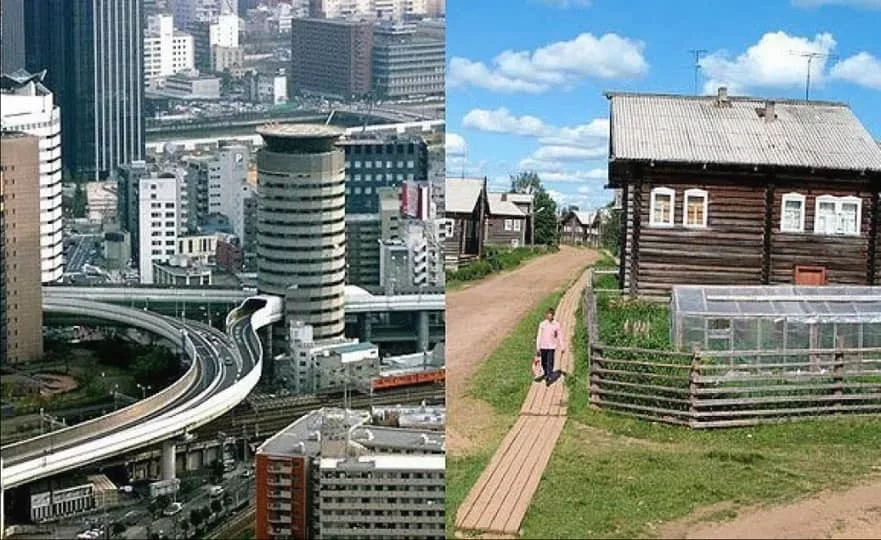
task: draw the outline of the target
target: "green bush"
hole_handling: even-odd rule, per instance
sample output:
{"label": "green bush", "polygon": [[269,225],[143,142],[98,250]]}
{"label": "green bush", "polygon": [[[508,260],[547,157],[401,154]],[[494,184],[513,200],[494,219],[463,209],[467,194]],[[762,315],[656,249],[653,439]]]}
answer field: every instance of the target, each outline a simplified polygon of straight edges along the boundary
{"label": "green bush", "polygon": [[511,248],[490,245],[486,247],[483,257],[479,260],[455,271],[447,271],[447,281],[452,282],[467,282],[481,279],[492,273],[510,270],[518,266],[524,261],[540,255],[559,251],[559,246],[544,246]]}

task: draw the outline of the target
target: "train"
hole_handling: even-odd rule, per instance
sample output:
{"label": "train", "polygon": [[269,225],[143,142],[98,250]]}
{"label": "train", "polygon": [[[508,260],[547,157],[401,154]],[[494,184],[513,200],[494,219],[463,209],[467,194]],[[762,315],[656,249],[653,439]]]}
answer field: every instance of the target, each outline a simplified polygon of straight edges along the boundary
{"label": "train", "polygon": [[439,368],[430,370],[422,370],[404,374],[389,375],[377,377],[372,380],[372,390],[378,391],[417,385],[433,383],[437,384],[445,382],[445,368]]}

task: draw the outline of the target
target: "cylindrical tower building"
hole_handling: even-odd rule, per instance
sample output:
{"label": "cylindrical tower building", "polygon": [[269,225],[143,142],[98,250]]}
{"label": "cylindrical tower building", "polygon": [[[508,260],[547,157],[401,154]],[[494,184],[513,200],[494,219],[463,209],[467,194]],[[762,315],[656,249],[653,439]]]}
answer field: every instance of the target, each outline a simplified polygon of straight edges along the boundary
{"label": "cylindrical tower building", "polygon": [[287,124],[263,126],[257,130],[266,143],[257,156],[258,180],[257,236],[258,288],[260,293],[276,295],[285,299],[285,326],[279,330],[286,333],[291,321],[300,320],[312,326],[315,341],[344,337],[345,267],[345,177],[344,152],[335,145],[343,131],[329,126],[319,125]]}

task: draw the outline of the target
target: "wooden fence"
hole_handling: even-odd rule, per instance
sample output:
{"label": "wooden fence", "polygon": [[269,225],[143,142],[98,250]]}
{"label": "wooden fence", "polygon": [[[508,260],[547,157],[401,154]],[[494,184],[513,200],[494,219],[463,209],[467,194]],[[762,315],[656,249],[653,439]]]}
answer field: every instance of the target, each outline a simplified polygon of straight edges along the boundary
{"label": "wooden fence", "polygon": [[792,350],[786,351],[696,351],[688,352],[609,346],[600,342],[596,296],[591,275],[584,299],[584,312],[588,335],[590,394],[591,406],[648,420],[700,428],[731,427],[844,414],[881,414],[881,348]]}

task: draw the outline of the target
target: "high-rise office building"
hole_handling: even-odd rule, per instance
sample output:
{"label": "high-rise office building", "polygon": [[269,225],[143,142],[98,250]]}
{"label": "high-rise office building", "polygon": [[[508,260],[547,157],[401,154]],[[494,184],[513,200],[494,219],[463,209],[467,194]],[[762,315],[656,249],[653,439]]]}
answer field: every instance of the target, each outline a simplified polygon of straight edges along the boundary
{"label": "high-rise office building", "polygon": [[258,216],[257,231],[258,291],[285,298],[285,325],[279,325],[282,341],[291,321],[301,321],[313,327],[316,341],[339,338],[344,335],[345,271],[345,199],[344,154],[335,144],[343,132],[330,126],[292,124],[267,126],[257,129],[266,144],[257,154],[258,186]]}
{"label": "high-rise office building", "polygon": [[64,131],[62,135],[62,161],[67,174],[80,179],[103,179],[115,173],[119,165],[143,158],[145,147],[143,96],[144,90],[144,38],[142,0],[102,0],[82,1],[28,0],[25,4],[26,67],[33,72],[48,70],[44,84],[54,92],[61,109]]}
{"label": "high-rise office building", "polygon": [[344,97],[348,97],[367,94],[372,88],[372,52],[373,30],[370,21],[356,21],[309,18],[292,20],[291,33],[292,38],[290,82],[293,91]]}
{"label": "high-rise office building", "polygon": [[214,21],[221,15],[231,15],[238,16],[239,10],[239,0],[170,0],[170,6],[173,12],[175,20],[179,29],[188,30],[193,23],[206,21],[209,22]]}
{"label": "high-rise office building", "polygon": [[2,278],[3,284],[0,344],[3,353],[3,361],[12,363],[39,359],[42,355],[42,310],[40,274],[40,154],[39,141],[37,137],[17,132],[3,132],[0,136],[0,182],[2,189],[0,196],[0,240],[2,244]]}
{"label": "high-rise office building", "polygon": [[378,189],[386,187],[399,187],[406,181],[420,181],[428,179],[428,150],[425,141],[417,137],[356,137],[345,140],[341,144],[345,153],[346,179],[346,207],[347,213],[374,213],[379,211]]}
{"label": "high-rise office building", "polygon": [[0,0],[0,73],[12,72],[25,67],[25,49],[23,20],[24,16],[24,0]]}
{"label": "high-rise office building", "polygon": [[43,83],[45,72],[31,74],[22,70],[0,76],[0,124],[4,130],[20,131],[38,137],[40,142],[40,181],[39,185],[41,280],[44,284],[61,280],[64,272],[63,257],[63,246],[61,124],[61,112],[54,102],[52,93]]}
{"label": "high-rise office building", "polygon": [[383,98],[396,98],[426,96],[442,96],[445,90],[445,40],[441,38],[419,35],[415,27],[388,26],[377,28],[374,33],[373,64],[373,81],[377,95]]}
{"label": "high-rise office building", "polygon": [[139,255],[139,197],[140,179],[147,176],[149,172],[146,162],[141,159],[130,163],[121,165],[118,171],[117,186],[117,203],[118,221],[122,229],[130,234],[130,243],[133,262],[137,263]]}

